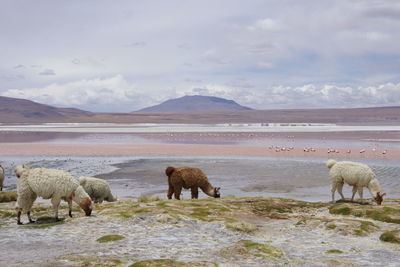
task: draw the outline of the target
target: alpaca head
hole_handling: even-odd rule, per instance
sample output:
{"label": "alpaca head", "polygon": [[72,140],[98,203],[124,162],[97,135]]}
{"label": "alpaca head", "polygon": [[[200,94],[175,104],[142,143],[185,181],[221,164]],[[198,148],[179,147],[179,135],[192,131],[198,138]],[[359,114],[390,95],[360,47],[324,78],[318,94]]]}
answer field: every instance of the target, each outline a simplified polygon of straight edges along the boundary
{"label": "alpaca head", "polygon": [[382,205],[381,204],[383,201],[383,196],[387,194],[386,193],[382,193],[382,194],[379,192],[377,192],[376,197],[375,195],[374,199],[378,205]]}
{"label": "alpaca head", "polygon": [[78,186],[74,193],[73,198],[73,199],[85,212],[86,216],[90,216],[92,211],[92,207],[93,207],[91,198],[89,196],[82,187],[83,186]]}
{"label": "alpaca head", "polygon": [[24,164],[20,165],[18,165],[15,170],[15,172],[14,170],[16,176],[18,177],[16,178],[20,178],[23,172],[29,169],[29,167],[28,167]]}
{"label": "alpaca head", "polygon": [[89,198],[85,198],[80,201],[79,206],[85,211],[85,215],[88,216],[90,216],[92,211],[92,201],[90,197]]}
{"label": "alpaca head", "polygon": [[215,189],[214,187],[214,198],[220,198],[220,187],[216,187]]}

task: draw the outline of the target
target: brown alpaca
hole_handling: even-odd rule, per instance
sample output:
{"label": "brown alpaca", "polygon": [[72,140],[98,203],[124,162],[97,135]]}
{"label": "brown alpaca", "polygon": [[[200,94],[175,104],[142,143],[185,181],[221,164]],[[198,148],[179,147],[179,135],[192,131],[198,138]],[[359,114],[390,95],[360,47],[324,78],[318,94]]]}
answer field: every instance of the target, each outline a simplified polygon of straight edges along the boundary
{"label": "brown alpaca", "polygon": [[212,197],[219,198],[220,196],[219,187],[215,188],[209,183],[207,177],[201,170],[197,168],[185,167],[180,167],[176,168],[172,167],[167,167],[165,171],[168,177],[168,181],[169,187],[167,196],[170,200],[174,193],[175,198],[179,200],[182,188],[189,189],[190,187],[191,191],[192,199],[198,199],[198,188],[200,187],[203,192],[208,195]]}

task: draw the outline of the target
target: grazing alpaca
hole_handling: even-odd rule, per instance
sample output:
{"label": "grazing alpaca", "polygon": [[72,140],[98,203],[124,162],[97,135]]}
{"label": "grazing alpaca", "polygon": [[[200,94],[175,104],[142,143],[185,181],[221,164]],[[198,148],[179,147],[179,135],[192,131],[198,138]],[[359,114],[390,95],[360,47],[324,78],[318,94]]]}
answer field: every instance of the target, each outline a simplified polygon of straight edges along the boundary
{"label": "grazing alpaca", "polygon": [[330,169],[329,174],[331,179],[332,185],[332,201],[334,204],[334,196],[336,189],[337,189],[343,200],[344,198],[342,191],[344,183],[346,183],[353,187],[351,201],[353,201],[356,191],[360,195],[361,203],[363,200],[363,187],[367,187],[377,204],[382,205],[383,197],[386,193],[381,193],[381,188],[379,182],[376,178],[374,173],[367,165],[355,162],[345,161],[341,162],[337,162],[334,160],[327,160],[326,166]]}
{"label": "grazing alpaca", "polygon": [[20,165],[15,169],[15,173],[18,179],[17,189],[18,193],[16,209],[17,209],[17,223],[22,224],[20,219],[22,211],[26,211],[28,216],[29,222],[35,222],[31,219],[30,212],[33,204],[37,197],[39,196],[45,199],[50,199],[54,209],[56,222],[58,219],[58,208],[61,200],[68,202],[69,210],[69,216],[72,217],[72,201],[75,201],[85,212],[86,216],[90,216],[92,211],[92,202],[90,197],[80,185],[78,181],[65,171],[53,169],[38,168],[30,169],[24,165]]}
{"label": "grazing alpaca", "polygon": [[111,190],[109,184],[105,180],[93,177],[80,176],[79,180],[80,184],[88,194],[94,202],[95,203],[102,203],[104,199],[105,200],[109,202],[112,202],[118,200],[112,195]]}
{"label": "grazing alpaca", "polygon": [[168,181],[169,187],[167,196],[170,200],[174,193],[175,198],[179,200],[182,188],[189,189],[190,187],[191,191],[192,199],[198,199],[198,188],[200,187],[203,192],[209,196],[216,198],[220,198],[220,187],[213,187],[209,182],[207,177],[201,170],[197,168],[185,167],[173,168],[175,167],[167,167],[165,171],[168,177]]}

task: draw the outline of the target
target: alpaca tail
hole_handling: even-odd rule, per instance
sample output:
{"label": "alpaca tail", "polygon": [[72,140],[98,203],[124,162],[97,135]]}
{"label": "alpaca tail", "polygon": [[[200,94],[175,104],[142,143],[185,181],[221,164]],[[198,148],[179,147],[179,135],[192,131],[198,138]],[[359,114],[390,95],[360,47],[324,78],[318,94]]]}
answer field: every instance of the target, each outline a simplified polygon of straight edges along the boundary
{"label": "alpaca tail", "polygon": [[172,174],[175,170],[175,168],[170,166],[166,168],[165,172],[168,177],[171,175],[172,175]]}
{"label": "alpaca tail", "polygon": [[335,160],[331,159],[327,161],[326,164],[327,168],[331,169],[337,162]]}

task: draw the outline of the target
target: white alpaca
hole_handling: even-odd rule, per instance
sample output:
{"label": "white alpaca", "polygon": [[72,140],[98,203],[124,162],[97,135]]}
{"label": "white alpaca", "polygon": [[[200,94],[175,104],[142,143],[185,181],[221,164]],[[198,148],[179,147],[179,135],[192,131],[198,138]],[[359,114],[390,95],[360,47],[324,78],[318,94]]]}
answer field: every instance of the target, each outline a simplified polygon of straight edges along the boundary
{"label": "white alpaca", "polygon": [[118,200],[112,195],[108,182],[104,180],[98,178],[81,176],[79,179],[80,184],[96,204],[97,202],[102,203],[104,199],[105,200],[111,202]]}
{"label": "white alpaca", "polygon": [[351,201],[353,201],[357,190],[362,203],[363,200],[363,187],[367,187],[375,200],[379,205],[383,202],[383,196],[387,193],[381,193],[381,188],[379,182],[376,177],[372,170],[366,165],[361,163],[346,161],[341,162],[337,162],[334,160],[327,160],[326,166],[330,169],[329,174],[331,179],[332,185],[332,201],[334,204],[334,196],[336,189],[337,189],[343,200],[344,198],[342,191],[344,183],[346,183],[353,187],[352,192],[352,196]]}
{"label": "white alpaca", "polygon": [[0,191],[4,190],[3,189],[4,179],[4,169],[0,164]]}
{"label": "white alpaca", "polygon": [[52,169],[38,168],[30,169],[24,165],[20,165],[16,167],[15,173],[18,178],[17,189],[18,195],[16,208],[18,212],[17,217],[17,223],[22,224],[20,220],[22,211],[26,211],[30,222],[35,222],[30,218],[30,213],[33,203],[36,199],[39,196],[45,199],[50,199],[55,212],[55,219],[58,220],[58,209],[61,199],[68,202],[69,210],[69,216],[72,217],[72,201],[74,201],[84,210],[86,215],[90,216],[92,209],[92,202],[89,196],[79,184],[79,182],[71,176],[68,172],[60,170]]}

